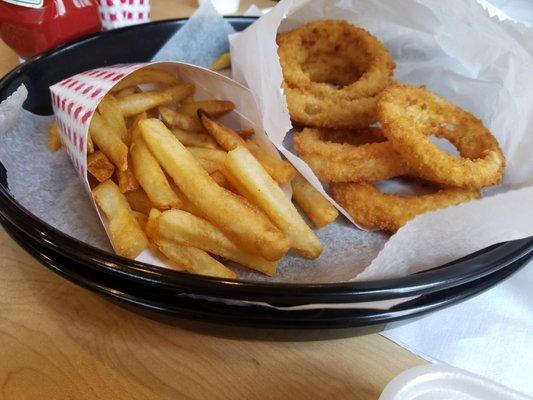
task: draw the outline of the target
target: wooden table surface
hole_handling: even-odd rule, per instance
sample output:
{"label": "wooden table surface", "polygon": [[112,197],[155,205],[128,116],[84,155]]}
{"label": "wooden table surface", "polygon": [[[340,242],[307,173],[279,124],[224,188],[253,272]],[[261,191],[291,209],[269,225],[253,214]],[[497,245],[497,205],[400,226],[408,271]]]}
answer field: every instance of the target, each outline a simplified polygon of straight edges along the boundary
{"label": "wooden table surface", "polygon": [[[357,331],[345,330],[330,332],[277,331],[234,328],[180,321],[171,325],[136,314],[72,284],[49,271],[27,254],[0,227],[0,399],[258,399],[313,399],[317,398],[350,399],[377,399],[387,383],[399,373],[424,361],[375,333],[353,336]],[[196,8],[196,0],[152,0],[152,20],[189,16]],[[0,41],[0,77],[6,73],[18,63],[17,56]],[[254,3],[263,7],[273,4],[265,0]],[[253,2],[242,1],[241,13]]]}

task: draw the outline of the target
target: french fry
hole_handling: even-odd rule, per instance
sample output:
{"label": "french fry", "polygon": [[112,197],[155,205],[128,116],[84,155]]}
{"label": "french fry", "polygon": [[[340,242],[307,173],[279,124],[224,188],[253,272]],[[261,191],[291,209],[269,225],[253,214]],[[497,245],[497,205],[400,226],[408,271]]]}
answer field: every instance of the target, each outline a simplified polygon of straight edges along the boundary
{"label": "french fry", "polygon": [[137,86],[133,86],[121,90],[114,93],[115,98],[119,98],[123,97],[136,93],[140,92],[140,90]]}
{"label": "french fry", "polygon": [[135,211],[132,210],[132,213],[139,225],[143,231],[145,230],[148,222],[148,216],[145,214]]}
{"label": "french fry", "polygon": [[180,102],[184,99],[194,94],[195,90],[194,84],[184,83],[180,83],[182,84],[175,85],[163,90],[164,93],[169,94],[172,98],[172,103],[176,103]]}
{"label": "french fry", "polygon": [[157,83],[169,85],[176,85],[180,83],[179,79],[169,72],[149,67],[146,67],[135,71],[116,84],[111,90],[113,92],[117,92],[123,89],[143,84],[153,83]]}
{"label": "french fry", "polygon": [[176,128],[187,131],[192,132],[204,132],[204,128],[197,118],[192,117],[184,113],[175,111],[167,107],[159,107],[159,112],[163,121],[171,128]]}
{"label": "french fry", "polygon": [[170,210],[162,213],[157,219],[156,234],[160,237],[187,246],[198,248],[213,254],[221,256],[271,276],[275,275],[276,267],[276,263],[265,259],[259,256],[247,253],[238,248],[224,233],[215,226],[206,220],[181,210]]}
{"label": "french fry", "polygon": [[238,275],[213,258],[205,251],[192,247],[185,246],[166,240],[157,238],[153,241],[161,253],[162,253],[173,263],[169,264],[178,266],[178,270],[183,270],[192,274],[231,279],[238,279]]}
{"label": "french fry", "polygon": [[205,129],[222,148],[227,151],[230,151],[240,146],[246,146],[245,141],[234,130],[215,120],[209,117],[207,113],[202,110],[198,112],[199,114],[202,124]]}
{"label": "french fry", "polygon": [[111,162],[100,150],[91,154],[87,158],[87,169],[90,174],[96,178],[99,182],[103,182],[109,179],[113,174],[115,170],[115,166]]}
{"label": "french fry", "polygon": [[145,228],[145,231],[149,239],[155,239],[156,237],[158,221],[159,216],[163,213],[161,211],[155,208],[154,208],[149,211],[148,218]]}
{"label": "french fry", "polygon": [[145,119],[138,124],[148,147],[187,198],[193,203],[208,220],[226,233],[232,240],[246,251],[252,253],[256,253],[270,261],[278,260],[285,254],[290,246],[290,240],[280,230],[276,228],[260,210],[243,198],[219,186],[202,167],[191,153],[187,150],[164,124],[156,119]]}
{"label": "french fry", "polygon": [[231,184],[226,178],[224,174],[222,173],[220,169],[217,169],[210,173],[210,175],[217,184],[222,187],[231,191],[235,191]]}
{"label": "french fry", "polygon": [[242,138],[246,140],[246,139],[250,139],[254,136],[255,132],[253,128],[248,128],[237,131],[238,135]]}
{"label": "french fry", "polygon": [[119,255],[133,259],[139,255],[147,246],[148,242],[147,238],[136,219],[131,209],[125,196],[119,190],[116,184],[109,179],[96,187],[92,192],[96,202],[107,218],[108,222],[108,230],[115,252]]}
{"label": "french fry", "polygon": [[323,247],[319,239],[305,222],[292,203],[277,184],[254,157],[249,150],[241,146],[227,153],[225,166],[230,174],[240,183],[238,190],[243,188],[245,197],[261,208],[281,230],[291,239],[293,248],[304,257],[312,259],[318,258],[322,252]]}
{"label": "french fry", "polygon": [[172,102],[172,96],[170,93],[159,91],[152,91],[148,92],[137,93],[117,99],[120,110],[125,118],[130,117],[148,110],[155,108],[164,104],[168,104]]}
{"label": "french fry", "polygon": [[336,220],[339,214],[336,208],[323,197],[303,176],[298,173],[291,182],[293,193],[293,199],[300,207],[314,224],[316,227],[323,227]]}
{"label": "french fry", "polygon": [[136,115],[131,123],[126,137],[123,141],[129,146],[131,146],[132,139],[133,133],[138,126],[138,123],[142,120],[148,118],[148,114],[147,112],[143,112],[141,113]]}
{"label": "french fry", "polygon": [[232,150],[240,146],[246,147],[262,165],[269,174],[280,184],[287,184],[296,175],[296,171],[292,165],[286,161],[275,158],[261,148],[254,142],[250,140],[244,140],[237,132],[221,123],[212,119],[205,113],[201,111],[199,113],[202,123],[206,130],[222,148],[228,151]]}
{"label": "french fry", "polygon": [[220,164],[224,164],[226,157],[226,152],[222,150],[214,149],[209,149],[197,147],[187,147],[187,150],[197,158],[201,158],[206,160],[210,160]]}
{"label": "french fry", "polygon": [[128,154],[128,147],[122,142],[120,138],[109,126],[99,113],[95,112],[92,118],[89,129],[89,133],[93,141],[98,147],[113,163],[121,171],[126,171],[128,164],[127,156]]}
{"label": "french fry", "polygon": [[213,117],[219,117],[232,111],[235,107],[234,103],[230,101],[218,100],[209,100],[205,101],[201,101],[181,104],[180,111],[194,118],[198,118],[197,114],[200,109],[204,111],[208,116]]}
{"label": "french fry", "polygon": [[62,144],[59,134],[59,129],[57,124],[55,120],[51,123],[51,124],[49,128],[48,140],[48,144],[49,148],[52,152],[56,152],[57,150],[61,148]]}
{"label": "french fry", "polygon": [[139,188],[139,183],[132,169],[133,165],[130,158],[128,161],[128,169],[125,171],[117,171],[117,179],[119,188],[122,194],[124,193],[136,190]]}
{"label": "french fry", "polygon": [[287,161],[274,157],[265,151],[254,142],[250,140],[246,140],[246,147],[260,163],[274,180],[280,184],[284,184],[288,183],[296,176],[297,172],[295,168]]}
{"label": "french fry", "polygon": [[228,52],[221,54],[218,58],[213,61],[210,67],[211,70],[217,71],[229,68],[231,67],[231,59],[230,54],[231,53]]}
{"label": "french fry", "polygon": [[185,131],[180,129],[174,128],[172,132],[184,146],[189,146],[210,149],[219,149],[218,144],[214,141],[212,137],[206,134],[202,133],[193,133]]}
{"label": "french fry", "polygon": [[210,174],[214,173],[215,171],[219,171],[223,168],[223,164],[222,163],[211,160],[198,157],[196,157],[197,162],[198,162],[207,173]]}
{"label": "french fry", "polygon": [[182,205],[180,209],[196,216],[203,217],[203,215],[200,211],[183,193],[175,184],[174,182],[170,182],[173,190],[179,198]]}
{"label": "french fry", "polygon": [[154,204],[150,200],[146,194],[142,189],[137,189],[137,190],[125,193],[127,200],[132,210],[148,215],[149,211],[154,208]]}
{"label": "french fry", "polygon": [[152,203],[159,209],[179,208],[181,204],[180,200],[172,189],[167,179],[156,158],[152,155],[140,133],[139,127],[142,121],[141,119],[132,131],[132,144],[130,148],[130,154],[133,167],[133,171],[139,183]]}
{"label": "french fry", "polygon": [[112,130],[124,141],[127,134],[127,129],[124,117],[120,109],[118,102],[115,97],[111,94],[107,94],[101,101],[98,106],[98,110],[100,114],[107,123]]}
{"label": "french fry", "polygon": [[90,130],[87,135],[87,153],[90,154],[94,152],[95,151],[94,146],[94,144],[91,137]]}

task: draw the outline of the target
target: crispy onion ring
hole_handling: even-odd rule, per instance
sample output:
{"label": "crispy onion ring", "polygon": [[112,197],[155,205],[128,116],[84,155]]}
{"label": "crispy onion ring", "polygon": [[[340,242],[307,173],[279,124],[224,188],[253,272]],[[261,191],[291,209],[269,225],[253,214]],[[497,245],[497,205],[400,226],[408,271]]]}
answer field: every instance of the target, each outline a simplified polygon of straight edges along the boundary
{"label": "crispy onion ring", "polygon": [[[395,83],[382,92],[378,106],[378,113],[384,134],[394,148],[402,157],[416,175],[445,186],[480,188],[501,183],[505,161],[497,141],[483,124],[471,114],[423,88],[418,88],[403,84]],[[429,140],[428,136],[433,134],[438,137],[447,139],[459,150],[460,157],[444,152]]]}
{"label": "crispy onion ring", "polygon": [[[407,174],[409,169],[391,145],[383,139],[381,130],[377,128],[368,128],[353,132],[351,141],[346,133],[341,134],[317,129],[306,128],[294,135],[293,142],[298,155],[307,163],[319,179],[330,182],[354,182],[382,180]],[[333,135],[338,139],[353,142],[351,143],[335,143],[328,137]],[[357,136],[361,136],[367,141],[360,140],[358,144],[355,144]]]}
{"label": "crispy onion ring", "polygon": [[363,29],[354,26],[344,21],[325,20],[309,23],[289,32],[278,35],[278,52],[284,76],[284,89],[291,118],[297,123],[309,126],[338,129],[343,128],[357,128],[369,126],[377,121],[377,94],[390,84],[392,74],[395,66],[390,55],[379,40]]}
{"label": "crispy onion ring", "polygon": [[[379,40],[363,29],[354,26],[345,21],[335,20],[323,20],[309,23],[299,27],[292,31],[279,35],[278,40],[280,61],[284,74],[285,80],[289,86],[301,89],[322,97],[330,97],[337,100],[341,98],[354,99],[364,97],[371,97],[388,86],[395,65],[390,54]],[[326,65],[338,59],[344,60],[344,65],[352,74],[350,81],[336,79],[335,74],[318,76],[306,71],[306,63],[310,63],[316,67],[318,63]],[[329,84],[343,85],[342,89],[333,87]]]}
{"label": "crispy onion ring", "polygon": [[369,126],[377,121],[377,96],[373,97],[367,97],[354,100],[349,100],[345,99],[338,101],[333,100],[329,98],[319,98],[312,94],[296,88],[291,88],[284,83],[284,89],[291,118],[296,122],[300,124],[311,126],[336,129],[349,128],[360,128]]}
{"label": "crispy onion ring", "polygon": [[476,189],[458,188],[449,188],[441,189],[434,193],[416,196],[406,196],[383,193],[372,184],[366,183],[332,183],[329,188],[332,196],[352,217],[357,223],[368,229],[375,229],[387,231],[393,233],[417,215],[469,201],[480,197],[480,191]]}

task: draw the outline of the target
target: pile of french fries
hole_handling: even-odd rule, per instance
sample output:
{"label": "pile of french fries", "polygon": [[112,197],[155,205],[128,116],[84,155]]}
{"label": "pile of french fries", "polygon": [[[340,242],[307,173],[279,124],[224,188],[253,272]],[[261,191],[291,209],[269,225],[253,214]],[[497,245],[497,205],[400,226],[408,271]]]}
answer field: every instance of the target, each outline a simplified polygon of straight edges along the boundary
{"label": "pile of french fries", "polygon": [[[146,67],[131,74],[118,83],[103,99],[93,117],[89,129],[87,166],[94,200],[107,219],[110,239],[117,254],[134,259],[147,248],[172,268],[195,274],[234,279],[239,277],[222,263],[225,259],[270,276],[276,274],[276,263],[292,249],[302,257],[313,259],[319,257],[323,249],[321,242],[279,186],[291,183],[293,190],[293,198],[315,226],[322,227],[337,219],[338,211],[296,171],[290,163],[273,156],[255,143],[253,129],[235,131],[216,119],[234,110],[233,102],[221,100],[194,101],[195,85],[182,82],[167,71]],[[55,151],[60,145],[57,128],[53,123],[49,133],[50,148]],[[139,86],[148,84],[156,90],[142,91]]]}

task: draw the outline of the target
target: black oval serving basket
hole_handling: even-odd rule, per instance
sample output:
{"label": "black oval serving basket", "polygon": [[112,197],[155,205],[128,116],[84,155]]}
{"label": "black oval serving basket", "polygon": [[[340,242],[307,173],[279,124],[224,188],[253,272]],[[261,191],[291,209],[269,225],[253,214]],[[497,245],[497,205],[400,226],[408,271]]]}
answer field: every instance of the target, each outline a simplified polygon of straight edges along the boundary
{"label": "black oval serving basket", "polygon": [[[173,316],[208,321],[260,327],[336,328],[369,325],[413,317],[457,302],[481,292],[501,281],[527,263],[533,253],[533,237],[495,245],[445,265],[403,278],[366,282],[353,282],[329,284],[295,284],[240,282],[198,276],[172,271],[125,259],[84,244],[60,232],[28,212],[9,194],[8,181],[9,171],[5,170],[0,159],[0,221],[8,233],[35,258],[55,272],[79,285],[122,303],[146,310]],[[47,115],[52,113],[48,86],[77,73],[104,65],[148,61],[171,36],[185,24],[186,20],[169,20],[125,28],[96,35],[62,47],[44,55],[25,62],[0,80],[0,101],[6,98],[23,83],[30,94],[23,108],[37,114]],[[335,304],[367,302],[396,299],[411,296],[417,297],[386,310],[366,308],[335,308]],[[250,25],[256,18],[228,17],[228,21],[239,31]],[[267,303],[276,307],[265,307],[257,303]],[[316,305],[311,309],[300,308],[310,304]],[[283,308],[301,306],[291,311]]]}

